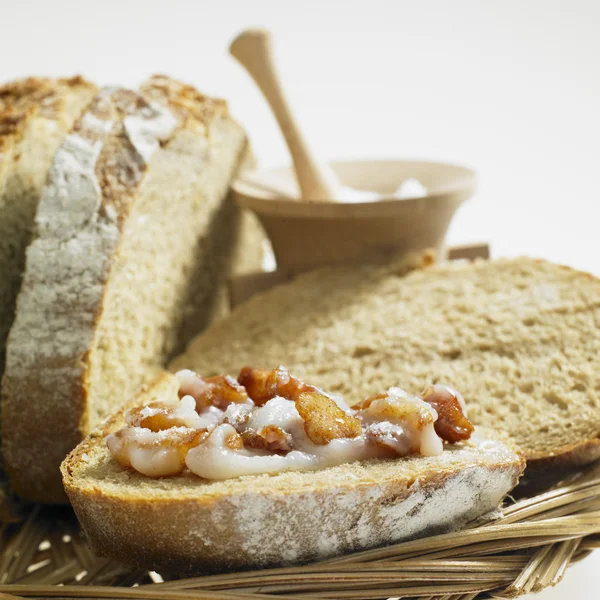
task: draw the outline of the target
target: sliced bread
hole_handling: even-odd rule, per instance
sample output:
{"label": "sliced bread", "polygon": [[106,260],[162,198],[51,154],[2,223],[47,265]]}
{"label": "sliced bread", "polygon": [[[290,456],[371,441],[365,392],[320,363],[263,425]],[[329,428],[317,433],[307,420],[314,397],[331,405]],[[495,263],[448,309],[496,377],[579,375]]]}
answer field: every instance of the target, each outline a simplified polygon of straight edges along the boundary
{"label": "sliced bread", "polygon": [[229,184],[243,158],[248,144],[242,128],[228,116],[226,102],[205,97],[192,88],[158,75],[142,86],[139,92],[107,87],[97,95],[56,154],[36,217],[38,234],[27,250],[27,262],[14,323],[8,340],[6,368],[2,389],[2,426],[5,463],[13,490],[30,501],[57,502],[66,501],[58,467],[66,454],[97,424],[129,396],[144,379],[210,321],[225,293],[224,286],[235,248],[240,215],[228,195]]}
{"label": "sliced bread", "polygon": [[[96,93],[96,87],[79,76],[68,79],[27,78],[0,86],[0,381],[4,370],[6,339],[14,318],[15,302],[21,283],[22,272],[25,264],[25,250],[31,239],[36,210],[54,154],[75,121]],[[15,505],[7,491],[3,473],[0,476],[0,521],[16,519]],[[2,464],[0,456],[0,473]]]}
{"label": "sliced bread", "polygon": [[37,78],[24,79],[0,87],[0,274],[0,376],[4,365],[5,342],[13,320],[15,303],[25,262],[25,250],[31,238],[36,210],[54,154],[77,118],[96,93],[96,87],[79,77],[57,80]]}
{"label": "sliced bread", "polygon": [[[65,488],[94,552],[144,568],[180,575],[193,575],[205,572],[286,565],[315,560],[359,549],[365,549],[425,535],[452,530],[496,508],[506,493],[515,486],[525,466],[521,456],[503,442],[479,439],[447,447],[439,456],[365,461],[314,471],[248,476],[221,481],[207,481],[189,473],[154,480],[119,465],[107,450],[105,436],[124,424],[122,411],[100,427],[70,454],[62,466]],[[177,395],[178,378],[164,373],[134,403],[145,404]]]}
{"label": "sliced bread", "polygon": [[584,464],[600,458],[600,281],[588,274],[540,260],[521,258],[435,266],[403,275],[393,264],[382,267],[369,266],[329,268],[310,273],[255,297],[234,311],[230,318],[202,333],[172,365],[172,369],[189,368],[207,376],[224,372],[237,372],[241,366],[281,363],[302,378],[355,402],[401,380],[409,391],[418,392],[424,381],[442,382],[461,390],[469,407],[469,418],[476,424],[504,431],[524,450],[528,463],[539,466]]}

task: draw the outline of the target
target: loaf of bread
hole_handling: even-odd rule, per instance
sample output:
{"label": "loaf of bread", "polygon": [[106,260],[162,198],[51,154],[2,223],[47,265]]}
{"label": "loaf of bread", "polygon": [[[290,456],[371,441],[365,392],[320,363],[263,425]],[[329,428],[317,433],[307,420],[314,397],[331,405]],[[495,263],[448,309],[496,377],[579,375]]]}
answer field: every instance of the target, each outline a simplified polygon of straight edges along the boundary
{"label": "loaf of bread", "polygon": [[311,273],[252,298],[229,317],[201,334],[172,365],[172,369],[190,368],[206,376],[226,372],[236,373],[243,365],[267,366],[281,362],[299,377],[356,402],[399,381],[411,392],[417,392],[424,382],[442,382],[461,390],[469,407],[469,417],[476,424],[504,431],[524,450],[529,466],[581,465],[600,458],[600,281],[588,274],[540,260],[521,258],[435,266],[404,275],[394,265],[328,268]]}
{"label": "loaf of bread", "polygon": [[5,465],[14,491],[33,501],[60,502],[65,500],[58,467],[69,450],[137,388],[140,383],[179,350],[221,310],[225,294],[225,283],[236,249],[240,215],[228,194],[229,185],[248,150],[243,129],[229,117],[225,102],[207,98],[194,89],[162,76],[155,76],[137,92],[111,87],[99,92],[56,153],[36,216],[37,236],[28,248],[25,274],[18,299],[15,320],[8,339],[6,367],[2,388],[2,428]]}
{"label": "loaf of bread", "polygon": [[[94,552],[126,563],[172,575],[192,575],[210,571],[234,570],[295,564],[462,527],[466,523],[496,508],[506,493],[515,486],[525,465],[521,456],[503,442],[480,437],[445,449],[439,456],[361,461],[316,471],[298,471],[269,475],[250,475],[222,481],[208,481],[188,472],[177,476],[152,479],[119,465],[107,449],[105,436],[124,425],[122,410],[81,443],[62,464],[65,488]],[[177,393],[179,379],[165,373],[132,404],[159,401]]]}
{"label": "loaf of bread", "polygon": [[[30,78],[13,82],[0,87],[0,381],[4,370],[6,339],[14,318],[15,303],[25,262],[25,250],[31,239],[36,210],[54,154],[75,121],[96,93],[96,87],[79,76],[69,79],[58,79]],[[0,521],[11,520],[16,516],[5,485],[0,456]]]}

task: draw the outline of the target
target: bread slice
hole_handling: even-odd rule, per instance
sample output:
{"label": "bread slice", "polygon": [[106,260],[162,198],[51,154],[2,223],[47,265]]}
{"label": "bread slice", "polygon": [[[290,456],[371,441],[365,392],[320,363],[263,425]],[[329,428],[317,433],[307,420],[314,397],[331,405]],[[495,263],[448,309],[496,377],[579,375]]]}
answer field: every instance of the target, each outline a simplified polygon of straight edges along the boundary
{"label": "bread slice", "polygon": [[[6,339],[14,318],[15,305],[25,261],[25,250],[32,236],[35,213],[54,154],[75,121],[96,93],[96,87],[79,76],[68,79],[27,78],[0,86],[0,381],[4,370]],[[0,521],[12,520],[17,516],[6,488],[3,472],[0,476]],[[0,458],[0,473],[3,465]]]}
{"label": "bread slice", "polygon": [[243,129],[228,116],[226,102],[207,98],[192,88],[158,75],[142,86],[140,93],[117,88],[102,89],[57,152],[36,217],[38,236],[27,249],[27,263],[14,324],[8,340],[6,369],[2,389],[2,427],[5,462],[13,490],[30,501],[57,502],[66,501],[58,467],[66,454],[98,423],[112,412],[144,379],[210,321],[224,292],[224,286],[236,244],[239,215],[227,192],[248,145]]}
{"label": "bread slice", "polygon": [[[243,477],[222,481],[208,481],[191,474],[153,480],[121,466],[109,455],[104,436],[125,424],[121,412],[100,427],[69,455],[61,467],[66,491],[94,551],[136,566],[179,575],[192,575],[204,572],[295,564],[453,529],[496,508],[505,494],[515,486],[525,466],[521,456],[502,442],[479,440],[447,448],[437,457],[363,461],[321,470]],[[165,373],[134,402],[143,404],[177,394],[178,379]]]}
{"label": "bread slice", "polygon": [[0,87],[0,274],[0,376],[4,365],[5,340],[13,320],[15,303],[25,262],[25,250],[31,238],[35,213],[53,156],[75,121],[96,92],[95,86],[79,77],[68,79],[53,79],[30,78],[13,82]]}
{"label": "bread slice", "polygon": [[414,271],[405,276],[394,265],[332,268],[316,271],[253,298],[225,320],[200,335],[172,365],[173,369],[190,368],[207,376],[224,372],[236,372],[244,365],[284,364],[297,376],[356,402],[401,380],[408,390],[417,393],[424,382],[444,382],[463,392],[472,422],[504,431],[524,450],[529,465],[541,466],[584,464],[600,458],[600,281],[590,275],[540,260],[520,258],[476,262],[472,264],[447,264]]}

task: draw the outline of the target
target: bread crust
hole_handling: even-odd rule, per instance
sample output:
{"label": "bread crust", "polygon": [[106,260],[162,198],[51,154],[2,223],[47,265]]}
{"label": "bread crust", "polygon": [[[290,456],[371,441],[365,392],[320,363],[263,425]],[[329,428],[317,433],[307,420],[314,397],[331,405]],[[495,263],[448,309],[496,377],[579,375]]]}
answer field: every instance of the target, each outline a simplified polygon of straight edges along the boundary
{"label": "bread crust", "polygon": [[[195,575],[208,572],[295,564],[461,527],[466,522],[496,508],[501,499],[517,482],[524,468],[522,456],[506,448],[494,458],[476,449],[447,450],[436,460],[417,458],[356,463],[316,472],[247,477],[214,484],[189,474],[176,477],[170,491],[170,479],[151,480],[117,466],[118,482],[100,477],[88,464],[97,466],[114,462],[105,446],[104,436],[123,424],[121,412],[95,431],[70,454],[61,466],[65,488],[94,551],[127,563],[176,575]],[[163,375],[135,402],[144,404],[177,387],[172,376]],[[457,458],[462,451],[468,459]]]}
{"label": "bread crust", "polygon": [[70,78],[56,79],[32,77],[14,81],[0,86],[0,156],[7,151],[9,147],[17,142],[22,134],[28,120],[38,114],[45,118],[60,119],[62,110],[64,106],[64,94],[66,89],[74,90],[81,89],[95,89],[93,85],[78,75]]}
{"label": "bread crust", "polygon": [[12,155],[15,154],[21,141],[26,134],[30,123],[37,118],[61,122],[64,126],[65,117],[64,113],[67,94],[74,93],[90,94],[97,88],[78,75],[70,78],[55,79],[35,77],[31,77],[10,82],[0,86],[0,192],[5,184],[5,175],[10,165]]}
{"label": "bread crust", "polygon": [[535,453],[528,453],[527,458],[528,469],[540,473],[547,470],[577,467],[590,464],[600,459],[600,438],[584,440],[578,443],[565,446],[550,454],[543,453],[539,452]]}
{"label": "bread crust", "polygon": [[[107,285],[120,250],[124,229],[154,152],[189,131],[206,136],[209,127],[226,119],[226,103],[207,100],[201,111],[197,105],[204,97],[197,94],[190,98],[191,89],[166,78],[152,78],[143,88],[144,94],[112,88],[102,90],[66,140],[57,156],[37,218],[39,236],[28,249],[28,263],[17,307],[17,317],[9,338],[7,366],[2,388],[3,424],[3,445],[11,486],[21,496],[37,502],[63,503],[67,500],[60,479],[59,466],[65,455],[89,432],[90,380],[91,351],[103,315]],[[58,186],[80,180],[83,187],[67,193]],[[82,157],[74,171],[69,170],[75,152]],[[58,279],[53,273],[59,273],[65,292],[56,291]]]}

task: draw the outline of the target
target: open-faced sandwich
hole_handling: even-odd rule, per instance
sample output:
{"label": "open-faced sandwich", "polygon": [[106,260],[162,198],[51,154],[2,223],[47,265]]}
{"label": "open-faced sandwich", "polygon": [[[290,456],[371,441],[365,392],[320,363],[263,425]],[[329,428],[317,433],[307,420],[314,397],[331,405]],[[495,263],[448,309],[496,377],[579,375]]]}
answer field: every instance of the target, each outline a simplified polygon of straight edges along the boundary
{"label": "open-faced sandwich", "polygon": [[298,563],[456,528],[496,508],[506,493],[515,486],[524,468],[524,460],[514,447],[475,431],[460,393],[442,385],[430,385],[418,396],[393,387],[350,408],[340,399],[294,377],[283,366],[273,370],[243,368],[237,379],[227,376],[204,378],[189,370],[160,377],[132,407],[114,417],[79,446],[62,466],[65,488],[94,549],[123,561],[178,574]]}

